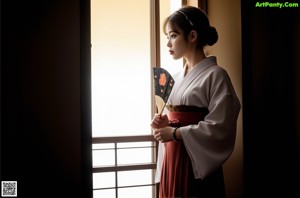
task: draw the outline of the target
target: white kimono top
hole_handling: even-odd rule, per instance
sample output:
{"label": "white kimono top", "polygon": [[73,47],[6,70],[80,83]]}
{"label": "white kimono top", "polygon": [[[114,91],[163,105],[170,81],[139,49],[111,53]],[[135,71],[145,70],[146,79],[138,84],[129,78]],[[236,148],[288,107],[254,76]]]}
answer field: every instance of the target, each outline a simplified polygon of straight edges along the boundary
{"label": "white kimono top", "polygon": [[[236,133],[237,118],[241,107],[230,79],[227,73],[224,69],[217,65],[215,56],[210,56],[201,61],[184,77],[186,66],[178,73],[173,76],[175,83],[169,99],[168,103],[174,105],[187,105],[208,108],[209,114],[201,121],[197,124],[180,127],[180,131],[182,135],[183,142],[191,160],[194,175],[196,179],[200,178],[203,179],[221,166],[230,156],[234,148]],[[158,152],[157,169],[155,181],[160,182],[165,146],[163,143],[160,143]]]}

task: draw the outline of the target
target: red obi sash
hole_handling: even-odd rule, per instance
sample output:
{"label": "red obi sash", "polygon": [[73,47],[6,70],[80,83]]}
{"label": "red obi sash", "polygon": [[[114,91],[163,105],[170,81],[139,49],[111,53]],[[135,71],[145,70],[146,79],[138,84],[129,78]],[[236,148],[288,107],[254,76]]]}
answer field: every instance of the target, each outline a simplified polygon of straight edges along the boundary
{"label": "red obi sash", "polygon": [[170,106],[172,105],[166,107],[170,110],[168,111],[170,111],[168,115],[170,122],[170,126],[174,127],[178,127],[185,126],[193,124],[197,124],[199,121],[204,120],[205,116],[208,114],[208,110],[207,108],[203,108],[192,106],[186,106],[182,105],[178,106]]}

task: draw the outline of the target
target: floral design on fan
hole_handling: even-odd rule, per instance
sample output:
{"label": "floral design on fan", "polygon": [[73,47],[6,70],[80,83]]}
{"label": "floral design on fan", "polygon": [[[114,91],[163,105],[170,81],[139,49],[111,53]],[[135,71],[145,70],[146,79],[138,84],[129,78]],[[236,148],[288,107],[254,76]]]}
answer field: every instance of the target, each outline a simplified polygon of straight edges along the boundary
{"label": "floral design on fan", "polygon": [[167,81],[167,78],[165,73],[162,73],[160,74],[159,83],[161,86],[165,86]]}

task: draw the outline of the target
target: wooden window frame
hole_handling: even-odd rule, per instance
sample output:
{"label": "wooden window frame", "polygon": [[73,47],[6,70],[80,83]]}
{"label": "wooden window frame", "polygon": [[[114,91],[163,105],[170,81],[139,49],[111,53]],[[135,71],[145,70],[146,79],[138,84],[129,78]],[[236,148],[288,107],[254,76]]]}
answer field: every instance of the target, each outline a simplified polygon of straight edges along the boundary
{"label": "wooden window frame", "polygon": [[[91,144],[111,143],[115,143],[115,150],[117,150],[116,144],[122,142],[138,142],[151,141],[156,148],[155,153],[151,156],[156,159],[158,148],[158,142],[154,139],[152,135],[132,136],[102,137],[92,137],[91,122],[91,85],[89,81],[91,78],[91,56],[90,15],[90,1],[80,0],[81,8],[82,12],[81,17],[81,44],[82,48],[81,55],[81,81],[82,121],[81,119],[82,127],[82,131],[84,131],[82,140],[83,152],[85,163],[83,163],[83,176],[85,183],[84,191],[92,197],[93,192],[92,175],[93,173],[102,172],[114,172],[132,170],[156,169],[156,162],[144,164],[123,165],[119,165],[103,167],[91,167],[92,158],[91,151],[92,151]],[[151,65],[155,67],[160,67],[160,17],[159,0],[150,0],[150,15],[151,47],[150,51],[151,55]],[[207,0],[198,0],[198,6],[207,12]],[[159,190],[158,185],[156,185],[155,192],[153,193],[154,197],[157,197]],[[152,114],[154,114],[154,97],[152,97]],[[182,5],[187,5],[189,1],[185,0],[182,0]],[[115,186],[116,192],[118,187],[119,186]],[[118,197],[117,192],[115,197]]]}

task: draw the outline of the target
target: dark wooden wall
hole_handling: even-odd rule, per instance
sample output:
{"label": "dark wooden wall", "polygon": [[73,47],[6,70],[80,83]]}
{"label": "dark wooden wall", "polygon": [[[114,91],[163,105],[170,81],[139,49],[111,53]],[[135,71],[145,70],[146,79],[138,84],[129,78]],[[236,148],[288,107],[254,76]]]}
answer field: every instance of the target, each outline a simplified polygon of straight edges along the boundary
{"label": "dark wooden wall", "polygon": [[249,197],[300,197],[300,191],[299,186],[300,170],[300,107],[299,103],[300,95],[300,41],[299,37],[300,33],[300,8],[261,8],[255,7],[256,1],[250,1],[242,0],[242,39],[243,61],[243,93],[244,115],[244,132],[245,194]]}
{"label": "dark wooden wall", "polygon": [[[62,0],[58,1],[44,0],[14,1],[6,0],[1,2],[1,176],[1,180],[18,181],[18,197],[91,197],[91,153],[90,104],[88,100],[90,96],[88,76],[90,71],[89,67],[87,42],[89,42],[88,30],[89,2],[77,0]],[[81,28],[86,27],[86,31]]]}

